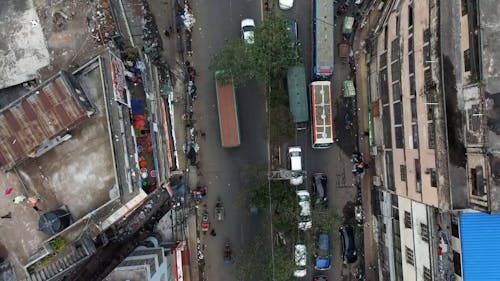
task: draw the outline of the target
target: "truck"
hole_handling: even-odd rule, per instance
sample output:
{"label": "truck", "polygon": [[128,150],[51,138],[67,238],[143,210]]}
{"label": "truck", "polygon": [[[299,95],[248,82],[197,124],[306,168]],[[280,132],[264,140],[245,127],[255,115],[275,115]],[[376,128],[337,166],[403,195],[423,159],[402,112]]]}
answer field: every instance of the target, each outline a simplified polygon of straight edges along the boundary
{"label": "truck", "polygon": [[309,121],[309,113],[307,93],[307,87],[305,73],[305,67],[302,65],[297,65],[289,68],[287,72],[287,82],[289,101],[290,110],[292,114],[293,119],[296,124],[297,130],[302,130],[306,129]]}
{"label": "truck", "polygon": [[240,131],[238,119],[238,114],[235,91],[234,85],[232,82],[226,83],[222,83],[218,77],[224,72],[220,71],[216,71],[215,74],[216,94],[217,100],[220,131],[222,147],[227,148],[239,147],[241,143],[240,138]]}
{"label": "truck", "polygon": [[313,71],[314,77],[318,80],[329,80],[333,74],[334,68],[334,16],[334,5],[332,0],[314,0],[314,48]]}

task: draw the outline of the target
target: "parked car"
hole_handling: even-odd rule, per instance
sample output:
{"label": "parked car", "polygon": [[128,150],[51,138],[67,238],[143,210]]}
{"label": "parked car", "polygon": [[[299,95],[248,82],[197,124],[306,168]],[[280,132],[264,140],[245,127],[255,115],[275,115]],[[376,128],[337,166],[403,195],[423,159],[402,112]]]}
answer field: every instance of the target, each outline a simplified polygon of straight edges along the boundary
{"label": "parked car", "polygon": [[318,270],[326,270],[330,269],[331,264],[330,243],[330,238],[328,233],[324,232],[320,233],[319,232],[318,238],[315,259],[315,269]]}
{"label": "parked car", "polygon": [[279,0],[279,5],[280,9],[284,10],[288,10],[292,8],[293,6],[294,1],[292,0]]}
{"label": "parked car", "polygon": [[295,245],[294,257],[296,268],[293,274],[296,277],[303,277],[307,275],[307,266],[306,268],[307,260],[307,255],[306,246],[303,244],[299,244]]}
{"label": "parked car", "polygon": [[254,33],[255,26],[255,22],[253,19],[247,18],[248,19],[243,19],[241,22],[241,29],[242,37],[245,42],[249,44],[253,44],[255,42]]}
{"label": "parked car", "polygon": [[340,231],[342,243],[342,250],[343,250],[342,254],[343,260],[345,264],[349,263],[353,263],[357,260],[357,256],[355,242],[355,238],[354,227],[351,225],[344,225],[340,227]]}
{"label": "parked car", "polygon": [[313,190],[315,197],[315,204],[322,204],[320,203],[326,204],[328,203],[327,192],[327,185],[328,179],[325,173],[314,173],[312,177],[312,182]]}
{"label": "parked car", "polygon": [[296,146],[294,147],[289,147],[288,150],[288,154],[290,170],[295,174],[293,174],[291,180],[290,178],[290,183],[295,186],[300,185],[303,183],[302,166],[302,152],[301,147]]}
{"label": "parked car", "polygon": [[304,190],[298,190],[296,192],[300,209],[299,214],[299,219],[298,228],[301,230],[306,230],[311,228],[312,226],[311,210],[310,205],[310,196],[308,191]]}
{"label": "parked car", "polygon": [[326,276],[314,276],[313,279],[313,281],[328,281],[328,277]]}

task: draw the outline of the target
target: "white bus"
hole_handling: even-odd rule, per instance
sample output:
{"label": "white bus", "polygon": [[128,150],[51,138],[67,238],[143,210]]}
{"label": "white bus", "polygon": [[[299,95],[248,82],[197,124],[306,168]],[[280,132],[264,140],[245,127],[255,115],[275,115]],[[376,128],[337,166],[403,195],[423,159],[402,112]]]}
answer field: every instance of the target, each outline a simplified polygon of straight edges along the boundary
{"label": "white bus", "polygon": [[331,81],[316,81],[311,83],[311,96],[312,118],[312,124],[311,128],[312,132],[312,149],[322,149],[330,147],[334,141],[334,129],[332,115],[331,86]]}

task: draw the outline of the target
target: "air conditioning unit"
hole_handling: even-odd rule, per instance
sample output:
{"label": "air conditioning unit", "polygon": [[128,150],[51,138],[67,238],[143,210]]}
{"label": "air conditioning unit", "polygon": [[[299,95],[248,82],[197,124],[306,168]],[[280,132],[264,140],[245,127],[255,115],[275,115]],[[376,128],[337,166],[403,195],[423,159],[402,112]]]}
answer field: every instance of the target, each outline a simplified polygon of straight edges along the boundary
{"label": "air conditioning unit", "polygon": [[376,146],[371,146],[370,153],[371,156],[377,156],[378,154],[378,147]]}
{"label": "air conditioning unit", "polygon": [[381,178],[380,176],[373,176],[373,185],[377,187],[380,187],[382,185]]}

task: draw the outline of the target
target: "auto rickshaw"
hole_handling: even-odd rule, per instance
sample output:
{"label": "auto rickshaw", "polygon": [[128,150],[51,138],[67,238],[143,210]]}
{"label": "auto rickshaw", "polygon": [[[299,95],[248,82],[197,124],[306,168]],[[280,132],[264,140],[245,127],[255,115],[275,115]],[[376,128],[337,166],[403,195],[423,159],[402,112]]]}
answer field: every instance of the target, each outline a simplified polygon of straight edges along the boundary
{"label": "auto rickshaw", "polygon": [[209,216],[208,211],[205,210],[202,214],[202,220],[201,224],[202,230],[205,234],[207,233],[210,225],[209,220]]}
{"label": "auto rickshaw", "polygon": [[222,203],[221,199],[219,198],[215,206],[214,215],[215,219],[218,221],[223,221],[225,217],[225,211],[223,206]]}

